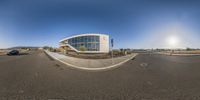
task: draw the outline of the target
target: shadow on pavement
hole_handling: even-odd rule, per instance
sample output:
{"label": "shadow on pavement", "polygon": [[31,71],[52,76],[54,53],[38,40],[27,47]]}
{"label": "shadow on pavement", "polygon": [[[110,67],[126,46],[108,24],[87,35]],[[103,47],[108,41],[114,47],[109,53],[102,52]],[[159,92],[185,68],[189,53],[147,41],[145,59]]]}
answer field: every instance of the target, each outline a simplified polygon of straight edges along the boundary
{"label": "shadow on pavement", "polygon": [[22,55],[29,55],[29,53],[22,53],[18,54],[19,56]]}
{"label": "shadow on pavement", "polygon": [[135,57],[131,59],[131,60],[135,60]]}
{"label": "shadow on pavement", "polygon": [[9,56],[18,56],[29,55],[29,53],[20,53],[17,55],[6,55]]}

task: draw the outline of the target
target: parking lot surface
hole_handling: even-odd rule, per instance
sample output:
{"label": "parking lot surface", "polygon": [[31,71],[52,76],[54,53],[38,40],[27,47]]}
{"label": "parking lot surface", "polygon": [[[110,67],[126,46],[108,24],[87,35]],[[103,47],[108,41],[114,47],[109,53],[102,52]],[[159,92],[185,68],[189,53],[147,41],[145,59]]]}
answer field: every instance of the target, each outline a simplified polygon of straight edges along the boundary
{"label": "parking lot surface", "polygon": [[200,56],[187,56],[183,57],[177,56],[171,56],[151,54],[139,54],[135,59],[131,60],[119,67],[115,69],[105,71],[93,72],[81,70],[73,69],[49,57],[42,51],[32,51],[25,55],[13,56],[0,56],[0,100],[58,100],[200,100]]}

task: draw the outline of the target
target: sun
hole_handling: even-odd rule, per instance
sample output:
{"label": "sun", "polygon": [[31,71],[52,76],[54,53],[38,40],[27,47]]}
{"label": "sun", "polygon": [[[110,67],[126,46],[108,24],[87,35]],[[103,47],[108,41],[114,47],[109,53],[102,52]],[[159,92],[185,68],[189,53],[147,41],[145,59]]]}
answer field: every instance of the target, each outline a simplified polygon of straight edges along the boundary
{"label": "sun", "polygon": [[167,42],[170,47],[173,48],[177,47],[179,42],[179,39],[175,36],[171,36],[167,38]]}

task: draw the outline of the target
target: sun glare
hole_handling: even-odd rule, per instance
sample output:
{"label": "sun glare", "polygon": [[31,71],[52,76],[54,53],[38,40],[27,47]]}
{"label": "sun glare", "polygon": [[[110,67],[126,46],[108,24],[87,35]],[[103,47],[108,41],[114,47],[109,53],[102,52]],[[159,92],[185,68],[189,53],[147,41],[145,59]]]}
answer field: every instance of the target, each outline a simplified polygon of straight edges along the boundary
{"label": "sun glare", "polygon": [[177,47],[178,45],[179,40],[176,36],[172,36],[168,38],[167,41],[169,46],[173,48]]}

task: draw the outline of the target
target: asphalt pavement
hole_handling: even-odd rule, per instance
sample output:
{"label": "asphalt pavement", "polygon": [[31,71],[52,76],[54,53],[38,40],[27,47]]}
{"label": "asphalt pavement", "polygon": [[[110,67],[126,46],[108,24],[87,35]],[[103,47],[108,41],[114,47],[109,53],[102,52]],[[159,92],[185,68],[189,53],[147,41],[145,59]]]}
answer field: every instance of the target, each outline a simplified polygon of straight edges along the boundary
{"label": "asphalt pavement", "polygon": [[105,71],[93,72],[82,70],[74,69],[63,64],[49,57],[42,51],[31,51],[29,53],[17,56],[0,56],[0,100],[200,100],[200,56],[171,56],[151,54],[142,54],[138,55],[135,59],[131,60],[119,67],[115,69]]}

